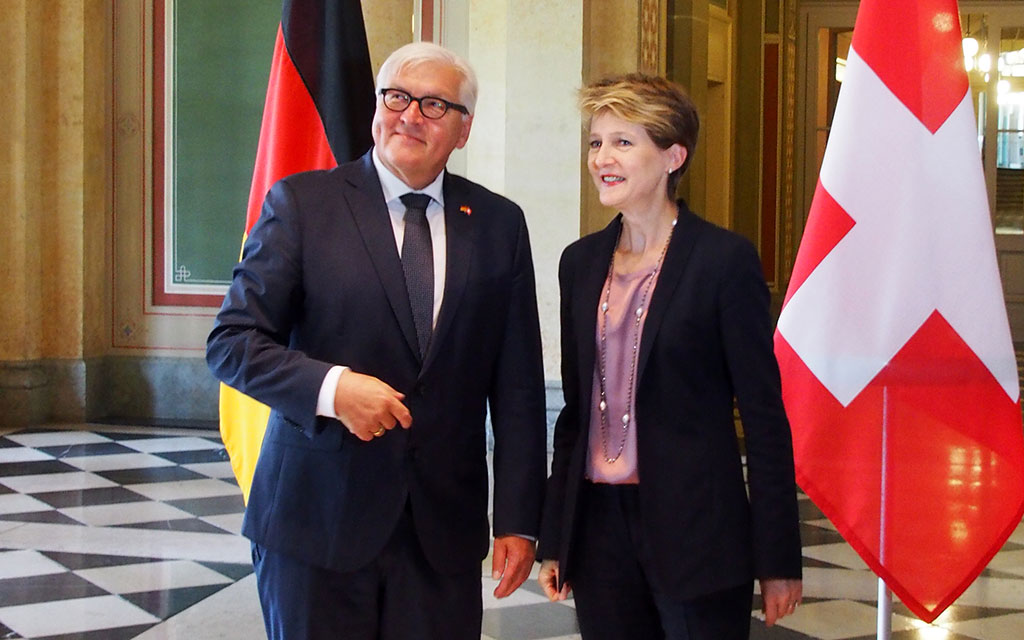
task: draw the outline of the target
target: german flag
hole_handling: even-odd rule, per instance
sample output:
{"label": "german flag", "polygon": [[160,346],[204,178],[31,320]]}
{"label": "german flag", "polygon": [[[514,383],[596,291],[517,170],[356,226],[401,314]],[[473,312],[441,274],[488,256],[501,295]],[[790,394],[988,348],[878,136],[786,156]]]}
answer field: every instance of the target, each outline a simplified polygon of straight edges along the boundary
{"label": "german flag", "polygon": [[[285,176],[302,171],[331,168],[365,153],[372,146],[371,123],[375,106],[373,77],[361,7],[359,0],[284,0],[281,20],[276,39],[249,199],[243,241],[259,216],[264,198],[272,184]],[[230,458],[231,464],[246,501],[270,411],[269,407],[221,383],[219,408],[221,435]]]}

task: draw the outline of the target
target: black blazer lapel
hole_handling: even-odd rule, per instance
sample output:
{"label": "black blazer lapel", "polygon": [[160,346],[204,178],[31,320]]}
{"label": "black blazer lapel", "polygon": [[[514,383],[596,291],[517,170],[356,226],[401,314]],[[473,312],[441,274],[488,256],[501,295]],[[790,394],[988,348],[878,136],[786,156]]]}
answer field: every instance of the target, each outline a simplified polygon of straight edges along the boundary
{"label": "black blazer lapel", "polygon": [[670,301],[690,258],[697,236],[700,232],[700,219],[688,209],[680,199],[678,217],[651,300],[643,329],[637,368],[637,385],[641,380],[646,363],[649,357]]}
{"label": "black blazer lapel", "polygon": [[462,209],[470,210],[466,201],[467,194],[446,173],[443,184],[443,190],[445,203],[446,263],[444,293],[438,317],[422,369],[426,370],[435,358],[439,347],[452,325],[465,290],[474,250],[473,236],[475,227],[473,217]]}
{"label": "black blazer lapel", "polygon": [[574,305],[575,330],[578,349],[578,370],[580,390],[580,415],[581,433],[587,433],[592,406],[593,382],[596,363],[596,339],[598,306],[601,301],[610,263],[621,230],[621,214],[613,219],[605,228],[594,236],[595,245],[592,251],[583,252],[576,270]]}
{"label": "black blazer lapel", "polygon": [[362,237],[368,253],[407,343],[412,352],[419,358],[419,349],[402,268],[389,213],[382,194],[382,188],[372,162],[371,153],[367,152],[358,162],[358,169],[348,176],[344,196],[350,212]]}

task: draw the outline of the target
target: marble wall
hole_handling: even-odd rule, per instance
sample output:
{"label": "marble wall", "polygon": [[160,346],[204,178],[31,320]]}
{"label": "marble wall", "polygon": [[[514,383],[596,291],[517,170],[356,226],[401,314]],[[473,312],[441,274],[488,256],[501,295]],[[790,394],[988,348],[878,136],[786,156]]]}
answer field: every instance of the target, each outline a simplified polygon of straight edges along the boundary
{"label": "marble wall", "polygon": [[374,77],[383,62],[392,51],[413,40],[414,0],[373,0],[368,2],[362,2],[363,14]]}
{"label": "marble wall", "polygon": [[77,2],[38,2],[31,0],[6,0],[0,15],[0,77],[4,77],[5,97],[0,106],[0,208],[3,212],[5,233],[0,236],[0,297],[4,306],[0,339],[0,423],[35,421],[53,416],[80,417],[84,414],[85,394],[81,374],[67,374],[81,369],[84,360],[101,352],[107,326],[107,215],[110,206],[109,153],[106,143],[109,119],[107,95],[110,87],[110,4],[101,0],[81,0]]}
{"label": "marble wall", "polygon": [[545,0],[476,0],[464,4],[468,9],[465,53],[476,69],[481,81],[481,96],[466,154],[466,176],[515,200],[523,209],[528,221],[536,275],[547,379],[559,378],[559,335],[557,266],[562,249],[580,236],[580,119],[574,95],[581,82],[582,56],[582,8],[581,3]]}

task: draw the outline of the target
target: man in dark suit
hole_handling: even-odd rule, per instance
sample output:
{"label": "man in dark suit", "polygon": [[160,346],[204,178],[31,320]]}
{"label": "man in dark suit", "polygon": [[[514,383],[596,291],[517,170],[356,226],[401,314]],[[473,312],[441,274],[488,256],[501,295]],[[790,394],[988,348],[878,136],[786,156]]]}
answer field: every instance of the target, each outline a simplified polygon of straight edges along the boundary
{"label": "man in dark suit", "polygon": [[472,70],[458,57],[437,45],[418,43],[396,50],[379,71],[371,153],[331,171],[296,174],[273,185],[251,234],[208,343],[207,360],[217,378],[272,407],[242,529],[250,540],[268,635],[272,638],[479,639],[481,622],[481,564],[489,548],[485,419],[489,402],[494,436],[493,576],[500,581],[494,595],[507,596],[527,578],[533,562],[545,473],[545,431],[543,377],[533,269],[524,215],[514,203],[444,170],[450,153],[468,141],[477,85]]}

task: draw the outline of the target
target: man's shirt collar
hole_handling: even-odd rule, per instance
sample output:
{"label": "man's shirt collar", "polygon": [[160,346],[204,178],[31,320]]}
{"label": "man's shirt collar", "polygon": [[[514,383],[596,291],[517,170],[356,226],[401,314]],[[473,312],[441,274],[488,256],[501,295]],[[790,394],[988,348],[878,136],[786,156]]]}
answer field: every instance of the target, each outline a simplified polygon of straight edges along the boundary
{"label": "man's shirt collar", "polygon": [[414,190],[391,172],[382,162],[378,156],[375,146],[372,151],[372,160],[380,181],[385,201],[389,203],[396,201],[403,195],[413,191],[429,195],[443,207],[444,203],[443,196],[443,183],[445,172],[444,168],[431,183],[421,190]]}

